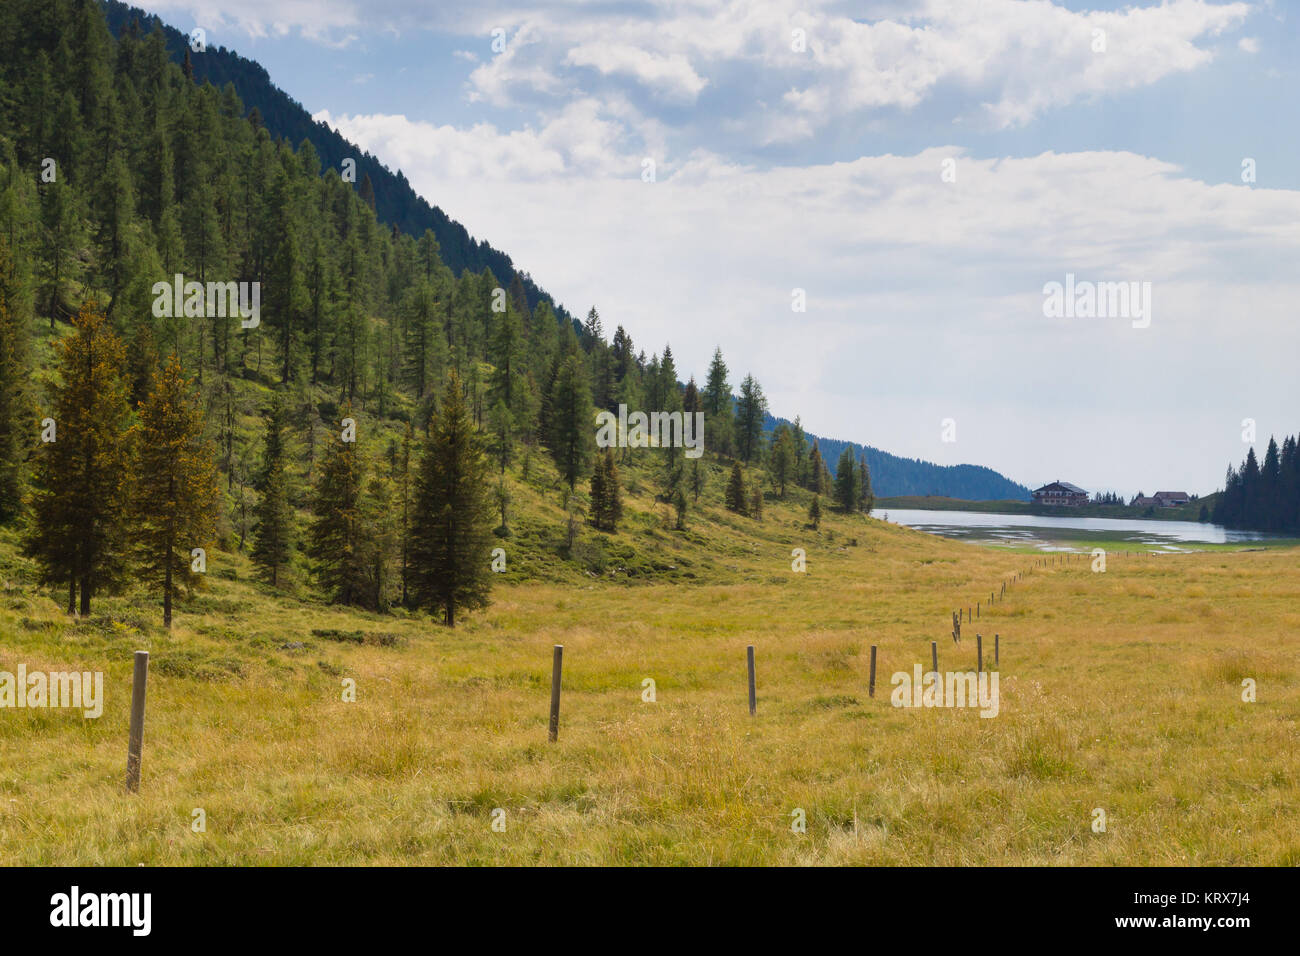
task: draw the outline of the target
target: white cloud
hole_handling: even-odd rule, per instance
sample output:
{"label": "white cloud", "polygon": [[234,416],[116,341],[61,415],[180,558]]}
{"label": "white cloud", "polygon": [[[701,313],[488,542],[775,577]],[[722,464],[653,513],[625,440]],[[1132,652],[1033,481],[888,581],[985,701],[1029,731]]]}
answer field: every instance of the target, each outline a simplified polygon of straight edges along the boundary
{"label": "white cloud", "polygon": [[686,57],[680,54],[660,55],[629,45],[601,43],[580,44],[569,50],[565,63],[577,66],[591,66],[603,74],[621,74],[631,76],[644,86],[668,99],[693,101],[708,83],[692,67]]}
{"label": "white cloud", "polygon": [[[1249,4],[1178,0],[1108,12],[1071,10],[1043,0],[924,0],[899,12],[892,3],[845,4],[839,0],[659,0],[620,7],[601,2],[441,3],[434,6],[415,0],[317,0],[151,0],[151,9],[190,11],[209,22],[234,25],[256,36],[296,29],[323,42],[362,29],[414,28],[485,38],[497,27],[509,33],[508,48],[476,66],[468,78],[470,99],[498,106],[553,107],[567,99],[642,94],[667,106],[693,103],[705,89],[715,88],[733,104],[730,119],[747,121],[765,143],[807,137],[844,118],[886,110],[912,111],[950,90],[958,94],[951,109],[999,127],[1015,127],[1078,100],[1136,89],[1207,65],[1214,57],[1206,42],[1239,25],[1250,11]],[[783,122],[753,103],[760,89],[786,114]],[[791,50],[791,30],[806,30],[807,52]],[[1105,30],[1106,53],[1093,51],[1094,30]]]}
{"label": "white cloud", "polygon": [[[658,183],[640,181],[638,154],[592,100],[520,134],[481,125],[465,131],[410,122],[401,117],[341,117],[343,134],[404,170],[416,188],[513,258],[574,312],[597,303],[609,329],[623,323],[647,352],[671,342],[683,374],[702,374],[714,344],[721,344],[737,378],[751,370],[766,386],[778,413],[802,415],[809,429],[933,460],[990,464],[1028,482],[1043,478],[1044,463],[1083,482],[1184,484],[1211,491],[1231,455],[1240,456],[1234,422],[1295,405],[1300,396],[1290,366],[1300,347],[1291,309],[1300,287],[1291,265],[1300,251],[1300,194],[1196,182],[1170,164],[1130,153],[1098,152],[981,160],[954,146],[803,168],[754,169],[702,151],[660,169]],[[1137,331],[1126,320],[1046,320],[1041,286],[1068,273],[1093,281],[1151,281],[1155,312],[1151,328]],[[961,444],[939,443],[937,421],[950,415],[962,422]],[[807,289],[808,313],[790,312],[792,288]],[[956,157],[958,182],[941,182],[941,162]]]}
{"label": "white cloud", "polygon": [[1242,37],[1238,42],[1238,46],[1241,51],[1252,55],[1258,53],[1260,48],[1258,38],[1254,37]]}

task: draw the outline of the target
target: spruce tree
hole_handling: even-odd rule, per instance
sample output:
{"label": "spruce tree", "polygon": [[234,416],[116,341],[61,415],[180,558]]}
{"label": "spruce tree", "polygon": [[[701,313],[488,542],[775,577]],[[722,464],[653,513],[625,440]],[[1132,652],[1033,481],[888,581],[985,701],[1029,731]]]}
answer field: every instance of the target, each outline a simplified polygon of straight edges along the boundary
{"label": "spruce tree", "polygon": [[580,352],[573,351],[561,362],[551,393],[550,408],[551,426],[550,447],[557,466],[570,489],[574,489],[577,482],[587,471],[594,442],[594,413],[584,360]]}
{"label": "spruce tree", "polygon": [[793,435],[789,427],[783,423],[778,426],[772,448],[771,467],[774,482],[777,487],[780,498],[785,500],[788,485],[794,483],[797,464]]}
{"label": "spruce tree", "polygon": [[741,393],[736,404],[735,429],[735,438],[739,456],[747,464],[761,454],[762,428],[767,409],[767,402],[760,385],[751,375],[747,375],[741,384]]}
{"label": "spruce tree", "polygon": [[819,530],[821,517],[821,512],[820,495],[815,494],[809,508],[809,519],[813,530]]}
{"label": "spruce tree", "polygon": [[294,515],[289,499],[284,445],[285,411],[282,396],[277,391],[264,414],[264,441],[259,487],[261,496],[254,508],[254,543],[250,557],[274,589],[279,587],[283,570],[290,564],[294,542]]}
{"label": "spruce tree", "polygon": [[733,461],[731,472],[725,493],[725,504],[728,509],[742,515],[747,513],[746,487],[744,478],[739,461]]}
{"label": "spruce tree", "polygon": [[834,493],[836,502],[839,508],[846,512],[852,512],[856,510],[859,502],[858,483],[858,471],[851,446],[846,446],[839,459],[834,484]]}
{"label": "spruce tree", "polygon": [[[307,553],[312,562],[313,573],[319,585],[332,601],[346,605],[365,605],[373,595],[369,587],[370,557],[366,552],[366,529],[363,514],[362,490],[365,479],[364,466],[355,441],[345,441],[335,431],[328,444],[312,499],[313,520],[309,528]],[[343,417],[350,417],[350,409],[344,408]]]}
{"label": "spruce tree", "polygon": [[731,455],[733,450],[732,433],[732,408],[731,387],[728,381],[728,368],[723,359],[720,347],[715,349],[701,396],[710,446],[719,455]]}
{"label": "spruce tree", "polygon": [[490,565],[492,514],[488,465],[464,398],[460,377],[454,371],[449,377],[440,406],[431,423],[420,466],[414,510],[416,535],[410,552],[419,605],[442,611],[446,625],[453,628],[458,610],[485,607],[489,600],[492,575]]}
{"label": "spruce tree", "polygon": [[620,479],[612,448],[606,448],[594,467],[590,485],[590,492],[592,521],[596,528],[614,533],[622,516],[622,497]]}
{"label": "spruce tree", "polygon": [[818,443],[814,441],[809,457],[809,463],[806,487],[815,494],[824,494],[828,489],[823,483],[823,477],[825,473],[825,467],[820,452]]}
{"label": "spruce tree", "polygon": [[858,460],[858,475],[857,479],[858,503],[859,510],[869,514],[874,506],[874,493],[872,488],[870,474],[864,453]]}
{"label": "spruce tree", "polygon": [[180,586],[190,589],[200,580],[192,562],[194,549],[210,549],[215,533],[215,519],[218,496],[213,446],[204,436],[203,411],[184,375],[178,357],[173,352],[140,407],[136,443],[138,452],[131,534],[143,578],[162,589],[164,627],[172,627],[173,596]]}

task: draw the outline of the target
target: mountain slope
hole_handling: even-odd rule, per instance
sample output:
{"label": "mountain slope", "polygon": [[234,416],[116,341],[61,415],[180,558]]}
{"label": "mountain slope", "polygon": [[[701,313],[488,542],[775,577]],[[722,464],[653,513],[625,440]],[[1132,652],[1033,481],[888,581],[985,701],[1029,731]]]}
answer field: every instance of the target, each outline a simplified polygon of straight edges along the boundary
{"label": "mountain slope", "polygon": [[[417,238],[427,229],[432,230],[439,243],[442,260],[458,275],[467,269],[478,274],[486,268],[498,277],[510,277],[517,272],[509,255],[473,237],[466,228],[416,193],[400,170],[394,172],[323,123],[316,122],[302,105],[274,84],[263,66],[221,46],[209,46],[204,52],[191,54],[190,61],[196,83],[210,82],[219,89],[232,83],[249,113],[256,108],[266,129],[275,137],[287,139],[295,147],[305,139],[311,142],[326,167],[340,168],[344,158],[355,158],[358,184],[368,175],[374,190],[377,219]],[[103,0],[102,5],[114,38],[137,22],[142,35],[153,30],[156,23],[164,32],[168,55],[177,64],[184,63],[189,38],[152,14],[116,0]],[[568,314],[525,273],[520,273],[530,308],[543,300],[550,302],[560,315]]]}
{"label": "mountain slope", "polygon": [[[218,45],[190,57],[195,82],[207,81],[219,88],[232,84],[249,113],[255,108],[269,133],[295,145],[310,140],[325,165],[338,168],[345,157],[356,157],[358,180],[368,176],[374,189],[376,215],[380,221],[416,237],[431,229],[439,242],[441,258],[457,275],[467,269],[478,274],[486,267],[503,280],[516,272],[510,257],[484,241],[475,240],[464,227],[416,193],[400,170],[395,172],[324,124],[314,121],[302,105],[276,86],[262,66]],[[948,466],[897,456],[867,445],[808,434],[820,442],[823,457],[832,468],[846,445],[853,445],[855,456],[865,454],[877,495],[884,496],[931,494],[970,500],[1029,500],[1029,489],[986,467],[967,464]],[[175,63],[184,63],[189,38],[151,14],[115,0],[102,0],[111,31],[116,37],[138,20],[141,31],[148,32],[158,25],[164,32],[168,54]],[[520,274],[530,308],[543,300],[557,304],[528,274]],[[769,418],[764,429],[770,432],[781,419]],[[571,318],[562,306],[556,306],[558,316]]]}

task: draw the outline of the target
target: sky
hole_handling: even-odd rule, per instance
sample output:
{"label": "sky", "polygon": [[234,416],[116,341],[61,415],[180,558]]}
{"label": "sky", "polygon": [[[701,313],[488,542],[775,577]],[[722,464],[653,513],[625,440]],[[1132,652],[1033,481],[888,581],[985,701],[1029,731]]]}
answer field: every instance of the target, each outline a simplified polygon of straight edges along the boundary
{"label": "sky", "polygon": [[647,355],[670,344],[680,373],[702,379],[715,346],[721,346],[735,384],[752,372],[779,417],[800,416],[809,431],[935,462],[984,464],[1032,487],[1061,478],[1093,491],[1211,493],[1250,447],[1299,430],[1300,133],[1294,92],[1300,79],[1300,10],[1284,2],[1089,3],[1012,0],[933,2],[550,0],[522,5],[492,0],[136,0],[171,24],[258,61],[307,110],[408,178],[419,193],[503,252],[577,316],[595,304],[608,334],[621,323]]}

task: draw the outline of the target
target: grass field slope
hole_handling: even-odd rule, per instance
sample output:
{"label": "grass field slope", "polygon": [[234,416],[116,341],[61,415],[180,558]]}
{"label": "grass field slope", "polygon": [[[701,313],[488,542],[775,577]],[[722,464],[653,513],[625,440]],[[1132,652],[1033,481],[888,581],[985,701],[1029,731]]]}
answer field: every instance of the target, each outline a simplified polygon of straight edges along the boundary
{"label": "grass field slope", "polygon": [[[92,619],[68,619],[53,594],[34,587],[10,532],[0,539],[0,669],[105,671],[106,704],[99,720],[53,708],[0,711],[0,844],[5,864],[1150,864],[1300,864],[1300,769],[1298,765],[1300,566],[1295,549],[1111,556],[1103,573],[1087,557],[1041,566],[1039,554],[984,549],[829,510],[818,533],[806,526],[806,502],[770,502],[760,523],[722,510],[717,480],[683,533],[648,493],[629,495],[626,527],[614,535],[581,532],[607,560],[546,575],[530,569],[526,529],[503,543],[509,559],[490,608],[450,631],[422,615],[373,615],[276,595],[254,582],[245,558],[231,552],[211,556],[208,588],[181,606],[173,631],[159,629],[155,598],[131,593],[98,601]],[[992,635],[999,634],[1000,709],[991,719],[970,708],[892,707],[892,674],[928,664],[936,640],[941,671],[974,670],[977,632],[990,668]],[[151,651],[141,791],[123,793],[133,651]],[[565,645],[560,739],[546,741],[552,645]],[[559,524],[548,490],[518,483],[521,523]],[[745,646],[756,646],[758,714],[747,712]],[[980,601],[979,617],[951,639],[951,613]],[[867,694],[870,646],[879,647],[876,694]],[[806,572],[792,571],[794,548],[806,552]],[[1254,681],[1256,700],[1244,701],[1243,681]]]}

